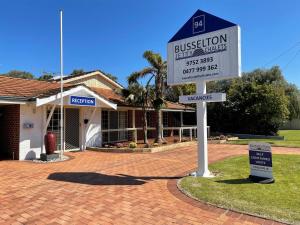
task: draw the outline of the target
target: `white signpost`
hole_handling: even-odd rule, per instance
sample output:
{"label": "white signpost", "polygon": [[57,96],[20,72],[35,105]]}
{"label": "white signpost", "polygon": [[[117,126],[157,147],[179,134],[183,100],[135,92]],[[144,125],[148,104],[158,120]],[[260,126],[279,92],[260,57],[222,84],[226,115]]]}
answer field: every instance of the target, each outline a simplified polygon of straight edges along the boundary
{"label": "white signpost", "polygon": [[198,149],[198,169],[195,174],[196,176],[211,177],[212,175],[208,169],[207,134],[207,119],[206,102],[210,102],[225,101],[226,95],[222,93],[216,93],[206,94],[206,82],[208,81],[232,78],[241,76],[240,39],[240,29],[238,25],[222,19],[200,10],[198,10],[183,26],[174,36],[169,42],[167,55],[168,65],[168,73],[167,77],[168,85],[177,85],[191,83],[196,83],[197,94],[189,96],[180,96],[180,102],[185,103],[197,103],[197,127]]}

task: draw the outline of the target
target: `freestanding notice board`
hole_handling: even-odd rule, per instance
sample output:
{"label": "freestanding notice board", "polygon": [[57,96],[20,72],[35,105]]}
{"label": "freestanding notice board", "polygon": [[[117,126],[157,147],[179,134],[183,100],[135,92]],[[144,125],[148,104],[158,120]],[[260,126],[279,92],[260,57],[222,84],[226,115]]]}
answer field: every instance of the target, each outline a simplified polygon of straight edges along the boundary
{"label": "freestanding notice board", "polygon": [[167,50],[167,61],[168,70],[167,79],[168,85],[178,85],[192,83],[196,83],[196,94],[189,96],[180,96],[180,103],[197,103],[197,128],[198,150],[198,168],[195,174],[197,176],[210,177],[212,175],[208,169],[207,134],[207,119],[206,102],[225,101],[226,96],[222,93],[210,93],[212,97],[208,98],[206,94],[206,82],[216,80],[227,79],[241,76],[240,29],[238,25],[215,16],[198,9],[196,12],[171,39],[168,43]]}

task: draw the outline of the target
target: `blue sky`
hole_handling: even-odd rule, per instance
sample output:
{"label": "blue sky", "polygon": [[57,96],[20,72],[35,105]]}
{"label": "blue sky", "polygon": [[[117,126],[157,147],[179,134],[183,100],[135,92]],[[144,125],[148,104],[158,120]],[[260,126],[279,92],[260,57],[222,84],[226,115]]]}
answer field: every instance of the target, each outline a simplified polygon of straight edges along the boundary
{"label": "blue sky", "polygon": [[64,9],[64,50],[65,74],[69,73],[74,69],[94,70],[99,69],[118,76],[119,82],[126,86],[126,78],[131,72],[136,71],[144,67],[146,63],[142,57],[143,52],[148,49],[158,52],[166,58],[166,46],[168,41],[197,9],[205,11],[238,24],[241,26],[242,42],[242,71],[247,72],[256,68],[269,67],[275,65],[281,66],[286,79],[300,87],[300,12],[300,1],[296,0],[208,0],[204,1],[188,0],[117,0],[59,0],[18,0],[0,0],[0,74],[15,69],[28,71],[39,76],[43,71],[54,72],[59,72],[59,9]]}

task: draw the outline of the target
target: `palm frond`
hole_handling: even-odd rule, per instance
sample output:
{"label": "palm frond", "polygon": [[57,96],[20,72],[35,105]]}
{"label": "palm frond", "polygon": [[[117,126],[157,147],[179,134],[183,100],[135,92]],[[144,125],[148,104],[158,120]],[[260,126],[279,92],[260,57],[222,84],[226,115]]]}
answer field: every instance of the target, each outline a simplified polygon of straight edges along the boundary
{"label": "palm frond", "polygon": [[162,61],[161,56],[158,54],[148,50],[144,52],[143,57],[148,61],[150,65],[156,69],[159,69],[161,66],[160,61]]}
{"label": "palm frond", "polygon": [[149,67],[147,67],[145,68],[140,71],[132,73],[127,79],[129,84],[136,83],[137,83],[137,80],[144,77],[149,74],[152,74],[153,72],[153,68]]}

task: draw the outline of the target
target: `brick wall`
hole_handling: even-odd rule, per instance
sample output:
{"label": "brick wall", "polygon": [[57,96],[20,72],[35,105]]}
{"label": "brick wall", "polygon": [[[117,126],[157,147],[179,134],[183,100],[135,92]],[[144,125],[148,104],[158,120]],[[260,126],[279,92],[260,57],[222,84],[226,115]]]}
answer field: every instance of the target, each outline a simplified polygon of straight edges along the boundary
{"label": "brick wall", "polygon": [[20,105],[7,105],[5,106],[1,106],[0,109],[1,114],[0,121],[0,158],[13,159],[13,156],[17,161],[19,158],[19,148],[20,126]]}

